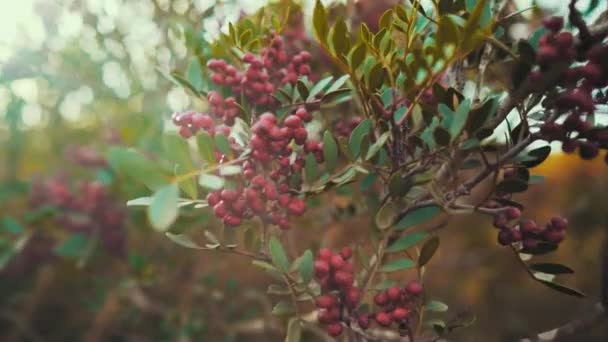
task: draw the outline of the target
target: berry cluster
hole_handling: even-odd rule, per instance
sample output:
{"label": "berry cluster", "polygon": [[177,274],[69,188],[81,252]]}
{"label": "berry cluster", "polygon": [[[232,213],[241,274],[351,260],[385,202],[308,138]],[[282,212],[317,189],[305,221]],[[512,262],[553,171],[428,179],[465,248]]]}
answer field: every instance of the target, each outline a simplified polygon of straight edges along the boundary
{"label": "berry cluster", "polygon": [[[285,175],[291,172],[289,158],[293,151],[289,146],[292,139],[296,145],[303,146],[306,153],[313,152],[319,162],[322,162],[322,154],[320,148],[320,144],[314,140],[308,139],[308,134],[304,126],[304,122],[309,122],[313,118],[303,106],[295,111],[295,113],[288,116],[281,125],[278,124],[276,116],[271,113],[265,113],[260,116],[258,121],[252,127],[253,134],[250,141],[253,159],[260,162],[268,162],[274,157],[278,155],[280,159],[279,162],[280,168],[276,171]],[[301,169],[303,159],[294,164],[295,167]]]}
{"label": "berry cluster", "polygon": [[361,123],[363,117],[356,116],[346,119],[342,119],[335,122],[333,126],[333,132],[336,137],[342,137],[347,138],[351,135],[353,130]]}
{"label": "berry cluster", "polygon": [[595,129],[588,121],[594,115],[596,104],[603,102],[593,97],[593,92],[608,86],[608,65],[604,62],[608,56],[608,47],[599,40],[586,51],[577,51],[573,35],[569,32],[561,31],[563,27],[563,17],[550,17],[543,22],[548,32],[540,38],[537,59],[539,70],[532,72],[530,76],[532,81],[542,80],[544,72],[548,71],[554,64],[571,64],[576,59],[585,65],[577,64],[566,69],[560,77],[557,91],[550,101],[545,101],[545,108],[554,109],[558,115],[567,115],[565,119],[560,122],[556,120],[548,121],[541,126],[540,133],[543,139],[561,141],[563,151],[567,153],[573,153],[577,151],[581,158],[588,160],[597,157],[601,148],[608,149],[608,131]]}
{"label": "berry cluster", "polygon": [[80,183],[76,189],[71,189],[68,183],[59,179],[52,179],[41,182],[37,182],[32,185],[30,204],[35,209],[49,206],[59,209],[54,219],[59,226],[73,233],[82,233],[88,235],[99,235],[103,248],[112,255],[121,256],[125,255],[126,239],[126,231],[124,227],[125,214],[123,208],[115,203],[108,190],[98,181],[87,181]]}
{"label": "berry cluster", "polygon": [[315,276],[321,285],[322,295],[316,298],[316,305],[320,310],[318,318],[319,322],[324,325],[328,333],[335,337],[341,335],[343,328],[342,322],[348,323],[350,318],[356,318],[359,325],[362,329],[366,329],[369,325],[369,317],[366,315],[361,315],[357,314],[356,309],[362,297],[361,291],[358,287],[354,286],[354,275],[353,264],[350,260],[352,256],[352,248],[345,247],[338,253],[334,253],[328,249],[321,249],[314,263],[314,270]]}
{"label": "berry cluster", "polygon": [[288,193],[289,188],[284,186],[277,187],[273,181],[267,179],[262,175],[256,175],[251,179],[251,183],[243,189],[224,189],[220,191],[210,192],[207,197],[208,204],[213,207],[214,215],[219,218],[228,226],[237,226],[241,224],[243,219],[247,219],[257,215],[283,229],[287,229],[290,227],[289,216],[300,216],[304,214],[306,207],[304,200]]}
{"label": "berry cluster", "polygon": [[243,94],[252,104],[260,106],[271,106],[277,103],[272,95],[276,89],[289,83],[294,85],[300,77],[311,75],[310,63],[312,56],[306,51],[302,51],[296,54],[290,54],[286,48],[284,38],[274,33],[267,38],[267,47],[263,48],[258,56],[250,52],[246,53],[242,56],[242,61],[246,68],[241,72],[234,66],[229,64],[222,60],[213,59],[208,62],[207,67],[212,71],[211,80],[215,85],[229,87],[234,95]]}
{"label": "berry cluster", "polygon": [[[494,226],[500,230],[498,237],[498,242],[502,245],[506,246],[514,243],[521,242],[524,249],[533,249],[541,242],[551,243],[556,245],[563,241],[568,223],[567,219],[557,216],[553,217],[544,227],[539,225],[534,221],[529,219],[521,220],[521,212],[519,208],[509,206],[494,216]],[[486,208],[495,209],[500,208],[500,206],[496,201],[491,201],[486,204]],[[509,226],[511,221],[519,220],[515,225]]]}
{"label": "berry cluster", "polygon": [[382,309],[374,314],[374,318],[378,325],[385,327],[389,327],[395,323],[399,330],[404,332],[409,329],[409,322],[420,303],[423,290],[421,285],[417,280],[412,280],[405,287],[394,286],[377,294],[374,298],[374,303]]}
{"label": "berry cluster", "polygon": [[[188,138],[203,129],[213,137],[218,130],[228,137],[240,110],[235,98],[245,98],[251,104],[265,107],[267,111],[260,115],[253,109],[251,121],[251,135],[248,148],[252,151],[247,157],[242,154],[248,149],[239,146],[231,139],[233,158],[242,159],[239,163],[243,170],[242,177],[235,175],[226,178],[234,178],[229,187],[208,194],[207,201],[213,208],[214,214],[228,226],[238,226],[246,219],[256,216],[283,229],[289,228],[290,217],[303,215],[306,208],[305,202],[292,192],[301,189],[302,180],[300,174],[305,165],[306,155],[313,154],[317,162],[323,162],[322,144],[310,138],[304,125],[312,120],[311,107],[301,106],[292,111],[282,120],[270,111],[277,100],[272,96],[276,89],[289,83],[294,84],[301,76],[309,76],[311,56],[307,51],[291,52],[282,36],[272,33],[266,38],[266,47],[261,50],[259,55],[248,52],[242,56],[244,71],[222,60],[212,59],[207,65],[212,74],[211,79],[216,85],[230,88],[232,96],[224,97],[217,91],[210,91],[207,96],[210,106],[209,114],[190,112],[173,114],[173,122],[178,126],[181,137]],[[221,163],[227,162],[227,157],[216,151],[216,158]],[[215,127],[215,119],[222,121],[225,126]]]}
{"label": "berry cluster", "polygon": [[209,114],[191,111],[186,112],[177,112],[172,115],[172,120],[175,125],[179,127],[179,133],[184,139],[188,139],[200,131],[205,131],[212,137],[214,137],[216,133],[221,133],[227,137],[230,133],[230,128],[225,125],[221,125],[215,126],[215,122]]}
{"label": "berry cluster", "polygon": [[101,168],[107,166],[107,162],[103,155],[102,155],[95,150],[90,147],[86,146],[70,146],[64,153],[66,158],[73,163],[82,167],[89,168]]}
{"label": "berry cluster", "polygon": [[354,285],[354,275],[353,264],[350,260],[352,256],[352,249],[346,246],[337,254],[328,249],[321,249],[314,262],[314,274],[320,284],[322,293],[316,300],[316,305],[319,310],[318,321],[324,325],[328,333],[335,337],[341,335],[344,325],[350,326],[351,322],[355,322],[362,330],[368,329],[373,319],[380,327],[388,328],[394,323],[400,332],[404,333],[408,331],[412,315],[420,305],[423,288],[418,281],[411,281],[404,287],[394,286],[377,294],[374,298],[374,302],[380,309],[374,313],[363,313],[358,310],[362,297],[361,289]]}

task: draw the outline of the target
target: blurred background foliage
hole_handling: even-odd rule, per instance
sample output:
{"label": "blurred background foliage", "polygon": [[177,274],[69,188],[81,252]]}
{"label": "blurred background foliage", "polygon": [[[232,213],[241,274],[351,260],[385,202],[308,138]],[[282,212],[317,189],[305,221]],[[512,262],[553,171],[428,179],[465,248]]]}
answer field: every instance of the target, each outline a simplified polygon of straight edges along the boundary
{"label": "blurred background foliage", "polygon": [[[205,104],[188,96],[185,90],[161,76],[175,71],[196,78],[208,57],[223,52],[209,43],[232,21],[254,12],[266,3],[260,0],[62,0],[48,1],[24,0],[0,2],[0,338],[4,341],[181,341],[282,340],[284,325],[270,317],[271,303],[265,292],[272,280],[240,257],[194,252],[175,245],[149,227],[143,210],[125,209],[126,200],[148,194],[141,184],[129,179],[118,179],[106,165],[103,156],[109,146],[120,145],[136,147],[154,156],[172,157],[162,133],[175,130],[169,119],[171,112],[190,108],[205,109]],[[551,291],[530,280],[507,249],[497,247],[491,223],[472,216],[448,222],[459,229],[445,235],[439,253],[430,266],[427,285],[431,294],[449,304],[454,312],[475,313],[476,324],[457,333],[456,341],[511,341],[514,337],[551,328],[582,314],[599,295],[600,255],[607,227],[608,173],[601,161],[587,162],[557,153],[537,169],[547,179],[524,195],[528,215],[543,221],[556,213],[566,213],[573,223],[568,240],[549,260],[566,262],[578,272],[566,282],[587,292],[590,299],[574,299]],[[294,231],[303,245],[319,244],[337,248],[346,245],[364,245],[369,219],[359,192],[347,192],[318,200],[329,205],[318,206]],[[530,36],[546,13],[566,13],[565,2],[545,0],[512,20],[507,33],[514,39]],[[396,1],[361,0],[354,8],[346,1],[334,3],[333,11],[350,13],[354,23],[365,21],[371,24]],[[115,213],[120,219],[119,247],[105,249],[103,232],[107,212]],[[96,184],[104,188],[103,198],[95,197],[108,211],[93,214],[77,205]],[[36,197],[62,190],[71,200],[69,210],[59,205],[52,208],[36,206]],[[67,212],[93,220],[93,233],[70,229],[57,217]],[[205,227],[208,213],[197,211],[180,221],[180,227]],[[579,1],[579,7],[592,19],[601,12],[605,1]],[[606,341],[608,327],[599,327],[576,341]],[[299,7],[289,1],[276,1],[272,10],[284,11],[289,3],[294,14]],[[530,1],[513,1],[512,12],[532,5]],[[301,2],[305,14],[311,13],[312,0]],[[306,340],[319,340],[313,333]]]}

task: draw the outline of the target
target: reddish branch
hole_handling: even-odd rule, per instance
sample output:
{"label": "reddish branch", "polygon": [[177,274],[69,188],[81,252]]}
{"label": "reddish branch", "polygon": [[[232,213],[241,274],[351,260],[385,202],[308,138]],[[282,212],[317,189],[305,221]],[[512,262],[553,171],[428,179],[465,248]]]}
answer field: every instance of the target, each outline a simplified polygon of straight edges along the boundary
{"label": "reddish branch", "polygon": [[608,317],[605,307],[601,303],[597,303],[589,314],[582,318],[571,321],[557,328],[544,332],[540,333],[534,337],[521,339],[520,342],[532,342],[555,341],[559,341],[581,332],[586,331],[595,325],[607,319]]}

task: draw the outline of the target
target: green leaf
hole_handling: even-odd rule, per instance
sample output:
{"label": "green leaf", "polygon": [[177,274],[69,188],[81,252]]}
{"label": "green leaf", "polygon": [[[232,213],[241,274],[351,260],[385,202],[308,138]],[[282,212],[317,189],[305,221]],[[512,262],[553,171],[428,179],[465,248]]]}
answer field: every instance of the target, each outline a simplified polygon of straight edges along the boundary
{"label": "green leaf", "polygon": [[537,263],[539,264],[534,264],[530,266],[530,269],[544,273],[557,275],[558,274],[572,274],[575,272],[569,267],[561,264],[549,263]]}
{"label": "green leaf", "polygon": [[238,165],[223,165],[219,168],[220,174],[220,175],[225,176],[229,176],[239,174],[242,172],[242,167]]}
{"label": "green leaf", "polygon": [[[177,174],[185,174],[194,170],[194,163],[192,160],[189,146],[187,141],[176,135],[171,134],[163,137],[164,156],[175,163],[174,172]],[[180,182],[179,185],[182,190],[187,193],[190,198],[195,199],[198,197],[196,179],[190,178]]]}
{"label": "green leaf", "polygon": [[334,51],[334,54],[341,59],[345,56],[350,48],[350,40],[347,27],[343,17],[338,17],[335,22],[330,33],[332,46]]}
{"label": "green leaf", "polygon": [[428,207],[420,208],[412,211],[402,218],[396,225],[396,230],[404,230],[409,228],[426,222],[432,219],[442,211],[438,206],[430,206]]}
{"label": "green leaf", "polygon": [[433,136],[436,143],[441,146],[445,146],[449,145],[449,144],[452,139],[452,138],[448,130],[441,126],[437,126],[433,131]]}
{"label": "green leaf", "polygon": [[309,96],[309,92],[307,84],[301,79],[298,79],[297,84],[296,82],[296,87],[301,99],[305,100]]}
{"label": "green leaf", "polygon": [[461,133],[464,128],[467,121],[470,109],[471,103],[470,99],[466,99],[460,103],[456,111],[453,119],[451,124],[449,128],[449,133],[450,131],[453,140],[457,138]]}
{"label": "green leaf", "polygon": [[21,234],[24,230],[22,225],[10,216],[7,216],[2,219],[2,226],[3,224],[5,230],[11,234],[16,235]]}
{"label": "green leaf", "polygon": [[375,218],[375,222],[377,227],[382,230],[389,228],[393,225],[397,216],[397,208],[394,202],[390,201],[381,206],[376,214]]}
{"label": "green leaf", "polygon": [[288,321],[287,331],[286,335],[285,342],[299,342],[301,341],[302,333],[302,328],[300,324],[300,322],[298,318],[293,318]]}
{"label": "green leaf", "polygon": [[215,146],[213,138],[206,132],[202,132],[197,135],[197,141],[198,147],[203,159],[207,164],[212,165],[216,164],[215,151],[214,146]]}
{"label": "green leaf", "polygon": [[546,145],[532,150],[527,153],[527,156],[531,158],[531,159],[522,162],[522,164],[528,168],[532,168],[541,164],[549,155],[551,151],[551,149],[550,145]]}
{"label": "green leaf", "polygon": [[289,271],[289,261],[286,254],[284,249],[280,241],[275,237],[271,237],[269,244],[269,252],[274,266],[276,266],[278,270],[285,273]]}
{"label": "green leaf", "polygon": [[148,208],[148,217],[153,228],[159,231],[166,231],[177,218],[178,212],[179,191],[176,184],[171,184],[165,186],[154,193],[151,204]]}
{"label": "green leaf", "polygon": [[425,326],[433,328],[438,335],[440,336],[444,335],[445,331],[446,331],[447,327],[446,323],[443,320],[434,318],[436,319],[430,319],[424,322]]}
{"label": "green leaf", "polygon": [[434,300],[427,302],[424,308],[425,311],[440,312],[444,312],[448,311],[448,305],[440,301]]}
{"label": "green leaf", "polygon": [[337,163],[338,151],[338,147],[330,131],[329,130],[324,133],[323,140],[323,152],[324,160],[327,170],[331,173],[335,168]]}
{"label": "green leaf", "polygon": [[199,179],[199,183],[202,187],[213,190],[217,190],[221,189],[224,185],[224,179],[220,177],[210,174],[206,174],[204,173],[200,175]]}
{"label": "green leaf", "polygon": [[327,89],[326,94],[326,95],[337,91],[342,87],[349,78],[351,76],[347,75],[343,75],[343,76],[339,78]]}
{"label": "green leaf", "polygon": [[545,177],[543,175],[533,174],[535,175],[530,175],[528,183],[531,184],[537,184],[542,183],[545,181]]}
{"label": "green leaf", "polygon": [[399,271],[407,269],[414,267],[416,263],[410,259],[403,258],[399,258],[391,261],[385,265],[381,267],[380,271],[383,272],[392,272]]}
{"label": "green leaf", "polygon": [[354,158],[358,158],[361,151],[361,145],[363,141],[364,136],[368,134],[372,127],[372,122],[368,119],[364,119],[352,132],[348,143],[350,152]]}
{"label": "green leaf", "polygon": [[202,90],[204,85],[204,80],[202,76],[202,68],[199,59],[195,57],[191,58],[191,59],[186,72],[186,78],[193,87],[198,91]]}
{"label": "green leaf", "polygon": [[366,45],[363,43],[359,43],[352,49],[348,56],[348,60],[351,70],[355,71],[363,62],[365,58],[366,54]]}
{"label": "green leaf", "polygon": [[367,76],[366,82],[369,89],[373,91],[380,88],[384,82],[386,76],[386,72],[384,68],[380,62],[375,63],[369,71],[366,76]]}
{"label": "green leaf", "polygon": [[578,290],[571,288],[555,282],[546,281],[541,279],[538,279],[538,281],[546,286],[564,294],[576,297],[583,298],[587,296],[582,292]]}
{"label": "green leaf", "polygon": [[378,291],[382,291],[387,289],[398,284],[396,281],[392,280],[385,280],[373,286],[372,290]]}
{"label": "green leaf", "polygon": [[288,301],[280,301],[274,306],[272,310],[272,314],[278,316],[282,316],[293,315],[295,312],[295,308],[294,308],[292,303]]}
{"label": "green leaf", "polygon": [[317,94],[324,90],[329,84],[333,80],[333,76],[329,76],[321,80],[314,85],[311,89],[308,97],[308,101],[313,100]]}
{"label": "green leaf", "polygon": [[78,258],[84,255],[88,245],[89,238],[85,235],[81,233],[72,234],[72,235],[55,248],[55,254],[62,257]]}
{"label": "green leaf", "polygon": [[329,30],[329,26],[327,16],[327,12],[320,0],[317,0],[315,6],[313,13],[313,24],[314,32],[317,38],[323,45],[327,45],[327,38]]}
{"label": "green leaf", "polygon": [[169,232],[165,232],[165,235],[171,240],[175,243],[179,245],[187,248],[196,249],[208,249],[199,245],[195,242],[188,236],[183,234],[174,234]]}
{"label": "green leaf", "polygon": [[396,173],[389,179],[389,191],[391,195],[396,198],[400,198],[406,195],[410,191],[413,186],[412,178],[403,178],[401,174]]}
{"label": "green leaf", "polygon": [[152,197],[142,197],[138,198],[127,201],[126,205],[129,206],[150,206],[152,202]]}
{"label": "green leaf", "polygon": [[215,144],[220,152],[224,155],[230,157],[232,156],[232,152],[229,141],[227,137],[221,133],[216,133],[214,137],[215,143]]}
{"label": "green leaf", "polygon": [[317,178],[318,172],[318,167],[316,159],[314,153],[310,153],[306,156],[305,161],[304,169],[306,181],[309,184],[313,184]]}
{"label": "green leaf", "polygon": [[312,280],[313,276],[313,255],[311,251],[310,250],[306,250],[302,256],[301,258],[300,265],[300,275],[304,283],[307,284]]}
{"label": "green leaf", "polygon": [[423,232],[418,232],[410,234],[401,237],[389,246],[385,251],[391,253],[404,251],[414,246],[427,237],[427,234]]}
{"label": "green leaf", "polygon": [[425,266],[429,262],[436,252],[440,244],[440,240],[438,236],[434,236],[426,241],[421,249],[420,254],[418,258],[418,266],[421,267]]}
{"label": "green leaf", "polygon": [[387,131],[382,134],[377,140],[374,144],[372,144],[368,150],[366,155],[365,160],[368,160],[372,158],[380,151],[391,135],[391,131]]}
{"label": "green leaf", "polygon": [[540,242],[533,248],[525,248],[521,250],[521,253],[535,255],[541,255],[549,253],[554,251],[557,250],[557,245],[556,245],[549,243],[544,242]]}
{"label": "green leaf", "polygon": [[496,186],[496,191],[500,193],[514,193],[525,192],[528,188],[527,182],[517,178],[509,178],[505,179]]}
{"label": "green leaf", "polygon": [[113,170],[120,174],[125,175],[131,180],[141,182],[147,187],[152,190],[156,190],[167,184],[168,178],[160,166],[134,150],[125,148],[115,147],[111,147],[107,155],[108,161]]}

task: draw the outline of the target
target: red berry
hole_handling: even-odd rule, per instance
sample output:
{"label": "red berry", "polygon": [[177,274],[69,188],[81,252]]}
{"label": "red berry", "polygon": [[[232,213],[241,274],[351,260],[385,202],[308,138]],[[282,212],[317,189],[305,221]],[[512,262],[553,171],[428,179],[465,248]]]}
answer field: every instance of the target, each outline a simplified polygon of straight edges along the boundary
{"label": "red berry", "polygon": [[560,58],[559,54],[556,48],[550,45],[546,45],[540,47],[537,54],[537,59],[538,63],[542,66],[546,66],[554,62]]}
{"label": "red berry", "polygon": [[511,238],[512,242],[517,242],[521,241],[523,237],[521,231],[516,229],[511,229],[510,234],[511,232]]}
{"label": "red berry", "polygon": [[494,219],[493,225],[497,228],[501,228],[505,227],[507,223],[507,219],[505,215],[501,213],[495,216]]}
{"label": "red berry", "polygon": [[335,274],[334,279],[337,285],[341,287],[347,288],[351,286],[353,282],[353,277],[352,273],[341,271],[337,271]]}
{"label": "red berry", "polygon": [[327,326],[326,329],[329,335],[330,335],[333,337],[335,337],[340,336],[343,330],[343,327],[341,323],[332,323]]}
{"label": "red berry", "polygon": [[347,260],[351,258],[353,253],[352,248],[348,247],[344,247],[340,252],[340,254],[344,260]]}
{"label": "red berry", "polygon": [[336,304],[336,299],[334,296],[330,295],[324,295],[317,297],[316,302],[315,302],[317,307],[320,308],[328,309],[332,307]]}
{"label": "red berry", "polygon": [[390,287],[387,291],[387,295],[390,301],[396,301],[400,299],[401,295],[401,289],[397,286],[392,286],[394,287]]}
{"label": "red berry", "polygon": [[566,229],[568,224],[568,220],[567,219],[562,217],[556,216],[551,219],[551,226],[556,230],[564,230]]}
{"label": "red berry", "polygon": [[291,215],[300,216],[304,214],[306,210],[306,203],[301,199],[297,198],[293,198],[289,203],[287,207],[287,210]]}
{"label": "red berry", "polygon": [[341,256],[339,255],[333,255],[331,258],[331,259],[330,263],[333,268],[333,269],[338,270],[342,268],[345,264],[345,262]]}
{"label": "red berry", "polygon": [[410,310],[406,308],[401,307],[397,307],[392,311],[391,316],[393,320],[393,321],[398,322],[405,321],[403,320],[407,319],[410,313]]}
{"label": "red berry", "polygon": [[422,286],[419,281],[415,280],[413,280],[409,282],[406,287],[406,291],[411,295],[416,296],[421,295],[423,290]]}
{"label": "red berry", "polygon": [[295,129],[302,126],[302,120],[299,116],[295,115],[291,115],[287,117],[284,122],[285,126],[289,127],[290,128]]}
{"label": "red berry", "polygon": [[216,192],[212,192],[207,195],[207,201],[208,205],[213,207],[214,206],[221,200],[220,195]]}
{"label": "red berry", "polygon": [[307,122],[311,121],[312,120],[312,116],[305,107],[301,107],[296,110],[295,115],[297,115],[302,121]]}
{"label": "red berry", "polygon": [[379,306],[384,306],[388,304],[389,300],[387,293],[384,291],[385,292],[381,292],[375,295],[374,299],[374,303]]}
{"label": "red berry", "polygon": [[214,125],[213,124],[213,120],[207,115],[200,113],[194,113],[192,117],[191,122],[193,126],[199,129],[205,129],[209,128]]}
{"label": "red berry", "polygon": [[509,207],[505,212],[507,219],[511,220],[518,219],[521,215],[521,210],[515,207]]}
{"label": "red berry", "polygon": [[211,81],[217,85],[222,85],[225,83],[225,79],[224,78],[221,74],[217,73],[214,73],[211,77]]}
{"label": "red berry", "polygon": [[324,260],[317,260],[315,261],[314,262],[314,272],[316,276],[316,277],[320,278],[328,274],[330,270],[330,267],[328,262]]}
{"label": "red berry", "polygon": [[375,318],[376,322],[381,326],[386,327],[390,326],[392,322],[391,316],[388,314],[384,312],[378,312],[377,314],[376,312]]}
{"label": "red berry", "polygon": [[254,54],[250,53],[252,52],[248,52],[244,54],[242,58],[242,61],[248,64],[250,64],[256,59]]}
{"label": "red berry", "polygon": [[357,322],[359,326],[362,330],[367,330],[369,327],[370,320],[369,322],[369,316],[365,315],[361,315],[357,317]]}
{"label": "red berry", "polygon": [[277,120],[275,115],[269,112],[266,112],[259,116],[260,123],[261,122],[265,122],[269,123],[273,125],[276,124]]}
{"label": "red berry", "polygon": [[587,160],[591,160],[598,156],[599,152],[599,148],[597,144],[594,142],[585,141],[587,142],[584,142],[580,143],[579,150],[579,155],[582,159]]}
{"label": "red berry", "polygon": [[551,16],[553,17],[545,18],[543,21],[543,25],[549,30],[555,33],[560,31],[563,27],[564,21],[562,17],[556,16]]}
{"label": "red berry", "polygon": [[356,306],[359,302],[361,300],[361,296],[362,294],[360,289],[356,287],[351,287],[353,288],[349,289],[346,295],[346,299],[347,303],[348,304],[352,307]]}
{"label": "red berry", "polygon": [[549,242],[554,244],[558,244],[563,241],[563,240],[565,236],[565,231],[561,230],[562,231],[556,230],[546,230],[544,234],[544,238]]}
{"label": "red berry", "polygon": [[569,48],[573,45],[574,41],[574,39],[572,33],[568,32],[561,32],[555,35],[555,41],[556,45],[562,50],[565,50]]}
{"label": "red berry", "polygon": [[320,310],[318,317],[318,319],[319,323],[324,324],[328,324],[332,323],[336,321],[335,316],[334,318],[330,310]]}
{"label": "red berry", "polygon": [[569,139],[562,142],[562,151],[565,153],[574,153],[576,150],[578,146],[578,141],[576,140]]}
{"label": "red berry", "polygon": [[499,232],[498,237],[498,241],[501,245],[506,246],[511,244],[512,242],[512,238],[510,230],[506,229],[503,229]]}
{"label": "red berry", "polygon": [[190,138],[193,134],[191,130],[186,126],[182,126],[179,131],[179,133],[182,137],[186,139]]}
{"label": "red berry", "polygon": [[522,221],[520,224],[520,229],[523,233],[528,234],[536,234],[539,232],[539,228],[535,221],[531,220],[527,219],[529,220]]}
{"label": "red berry", "polygon": [[228,211],[223,201],[221,201],[218,203],[213,207],[215,216],[219,218],[224,218],[228,213]]}
{"label": "red berry", "polygon": [[231,215],[226,215],[225,217],[224,215],[223,221],[226,225],[231,226],[237,226],[241,224],[242,223],[242,219],[239,217]]}
{"label": "red berry", "polygon": [[232,203],[233,202],[239,197],[239,193],[235,190],[229,189],[225,189],[221,191],[220,195],[222,199],[226,202]]}
{"label": "red berry", "polygon": [[322,260],[324,260],[328,262],[330,261],[333,255],[333,253],[327,248],[321,248],[318,253],[318,258]]}

